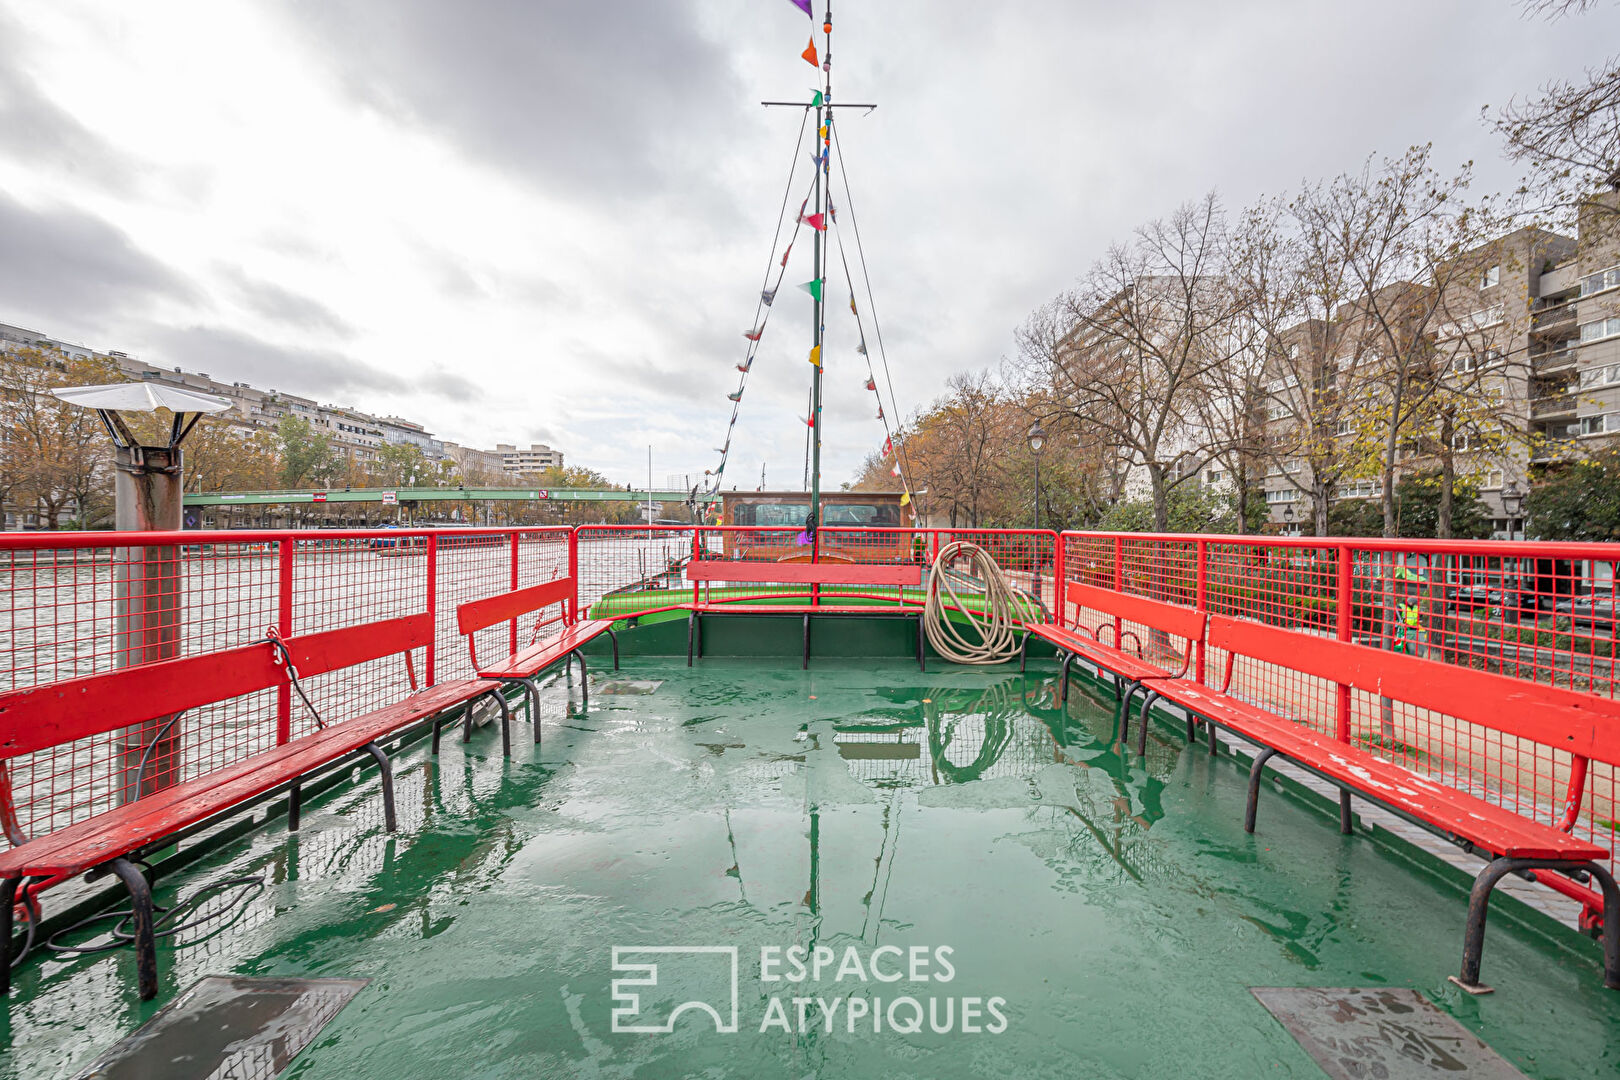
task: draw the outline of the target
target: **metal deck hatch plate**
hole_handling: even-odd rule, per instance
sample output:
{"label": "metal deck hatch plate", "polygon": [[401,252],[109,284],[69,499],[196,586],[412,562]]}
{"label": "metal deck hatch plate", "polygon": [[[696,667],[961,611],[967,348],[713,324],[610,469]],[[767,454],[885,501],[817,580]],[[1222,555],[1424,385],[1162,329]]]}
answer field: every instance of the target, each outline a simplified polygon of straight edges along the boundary
{"label": "metal deck hatch plate", "polygon": [[208,976],[199,980],[134,1033],[119,1042],[80,1075],[79,1080],[196,1080],[211,1077],[269,1079],[280,1073],[369,981],[364,979],[297,979]]}
{"label": "metal deck hatch plate", "polygon": [[1250,988],[1255,997],[1289,1031],[1312,1058],[1335,1080],[1360,1080],[1369,1076],[1394,1080],[1431,1080],[1439,1076],[1489,1080],[1525,1080],[1524,1075],[1473,1034],[1415,990],[1400,988]]}

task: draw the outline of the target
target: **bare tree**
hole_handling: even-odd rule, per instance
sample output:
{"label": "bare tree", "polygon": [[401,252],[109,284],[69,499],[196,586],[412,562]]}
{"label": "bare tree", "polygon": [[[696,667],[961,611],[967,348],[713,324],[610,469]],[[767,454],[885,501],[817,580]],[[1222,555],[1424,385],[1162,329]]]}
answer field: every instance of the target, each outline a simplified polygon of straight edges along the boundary
{"label": "bare tree", "polygon": [[1200,398],[1211,391],[1213,374],[1244,353],[1243,304],[1226,279],[1224,215],[1213,192],[1196,203],[1184,205],[1167,219],[1142,226],[1128,244],[1115,244],[1075,287],[1033,314],[1018,332],[1020,364],[1043,375],[1066,410],[1118,448],[1124,464],[1147,473],[1156,530],[1168,526],[1168,495],[1176,486],[1196,477],[1203,466],[1220,452],[1200,414]]}

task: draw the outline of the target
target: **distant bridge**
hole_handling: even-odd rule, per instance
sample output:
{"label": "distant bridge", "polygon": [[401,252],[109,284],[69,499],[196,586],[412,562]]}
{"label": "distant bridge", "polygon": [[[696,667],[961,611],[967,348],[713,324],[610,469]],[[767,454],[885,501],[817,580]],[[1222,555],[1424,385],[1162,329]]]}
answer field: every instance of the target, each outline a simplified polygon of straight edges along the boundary
{"label": "distant bridge", "polygon": [[[380,503],[386,505],[439,502],[635,502],[686,502],[691,493],[685,490],[643,490],[552,488],[425,487],[421,488],[327,489],[186,493],[183,505],[202,507],[354,503]],[[712,502],[718,497],[699,492],[697,502]]]}

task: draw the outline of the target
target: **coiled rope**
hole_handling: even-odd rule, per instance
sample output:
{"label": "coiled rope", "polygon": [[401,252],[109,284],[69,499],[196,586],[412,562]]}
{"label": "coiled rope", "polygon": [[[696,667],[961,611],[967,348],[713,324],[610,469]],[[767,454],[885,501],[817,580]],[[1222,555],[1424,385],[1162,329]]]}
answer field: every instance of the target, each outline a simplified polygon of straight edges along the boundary
{"label": "coiled rope", "polygon": [[[972,542],[956,541],[942,549],[934,560],[929,580],[924,617],[927,639],[939,656],[955,664],[984,665],[1007,662],[1018,655],[1022,637],[1015,630],[1022,625],[1027,608],[992,556]],[[956,574],[946,569],[963,557],[969,560],[968,575],[983,583],[983,612],[971,608],[957,590]],[[948,609],[958,610],[977,639],[973,641],[949,615]],[[977,591],[969,596],[979,600]]]}

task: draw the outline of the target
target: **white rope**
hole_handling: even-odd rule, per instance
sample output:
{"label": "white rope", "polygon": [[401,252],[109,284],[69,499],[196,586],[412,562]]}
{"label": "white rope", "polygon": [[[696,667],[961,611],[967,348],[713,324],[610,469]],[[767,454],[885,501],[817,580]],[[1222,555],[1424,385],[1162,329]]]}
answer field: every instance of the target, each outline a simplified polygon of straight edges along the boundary
{"label": "white rope", "polygon": [[[980,547],[967,541],[957,541],[941,550],[933,563],[927,593],[924,620],[927,639],[941,657],[954,664],[983,665],[1007,662],[1018,655],[1021,639],[1014,629],[1021,627],[1027,608],[994,559]],[[971,609],[958,592],[947,567],[963,557],[969,558],[969,574],[984,582],[983,613]],[[978,639],[970,640],[950,617],[946,607],[958,610]]]}

